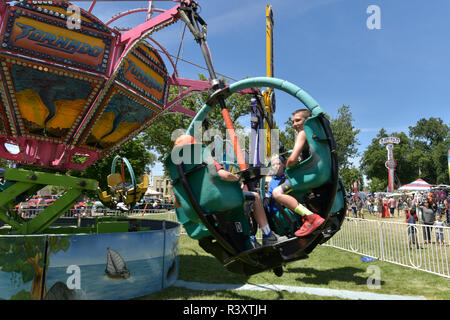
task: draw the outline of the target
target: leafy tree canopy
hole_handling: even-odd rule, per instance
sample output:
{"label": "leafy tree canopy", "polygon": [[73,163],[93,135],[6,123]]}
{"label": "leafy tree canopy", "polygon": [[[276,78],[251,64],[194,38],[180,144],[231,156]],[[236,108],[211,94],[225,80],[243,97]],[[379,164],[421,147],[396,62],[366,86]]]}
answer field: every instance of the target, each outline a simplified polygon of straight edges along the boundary
{"label": "leafy tree canopy", "polygon": [[339,169],[348,168],[350,164],[349,160],[357,155],[357,147],[360,143],[356,136],[359,134],[360,130],[355,128],[353,124],[354,119],[350,110],[350,106],[343,105],[342,107],[338,109],[338,116],[331,119],[330,124],[337,145],[338,157]]}
{"label": "leafy tree canopy", "polygon": [[429,119],[421,119],[413,126],[409,126],[409,136],[404,132],[388,134],[384,128],[381,129],[363,154],[361,161],[361,168],[363,172],[372,182],[369,186],[371,190],[382,191],[388,183],[388,176],[385,164],[387,157],[387,153],[385,145],[380,145],[378,141],[381,137],[394,136],[400,138],[400,144],[394,146],[394,158],[397,164],[395,171],[399,184],[405,184],[419,178],[419,168],[421,172],[420,178],[432,184],[449,184],[449,177],[447,159],[447,148],[450,144],[450,128],[439,118],[431,118]]}

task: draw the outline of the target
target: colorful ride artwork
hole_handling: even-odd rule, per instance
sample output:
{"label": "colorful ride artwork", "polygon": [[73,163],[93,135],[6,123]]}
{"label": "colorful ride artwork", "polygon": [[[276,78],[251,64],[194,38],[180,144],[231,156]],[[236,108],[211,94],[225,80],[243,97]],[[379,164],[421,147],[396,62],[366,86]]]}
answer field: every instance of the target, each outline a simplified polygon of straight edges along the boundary
{"label": "colorful ride artwork", "polygon": [[[177,247],[180,224],[163,221],[148,221],[126,218],[105,217],[66,219],[60,217],[71,208],[86,191],[100,191],[96,180],[71,177],[64,174],[67,170],[83,170],[100,159],[120,150],[121,146],[165,114],[176,112],[192,117],[196,114],[180,106],[183,97],[211,88],[210,82],[180,78],[171,57],[150,35],[180,20],[180,11],[195,4],[189,0],[177,3],[173,8],[166,10],[156,9],[150,0],[146,21],[124,33],[109,26],[112,21],[141,10],[120,13],[104,24],[92,13],[96,0],[87,11],[64,1],[0,1],[0,158],[16,163],[12,168],[1,169],[0,198],[0,230],[1,254],[6,257],[11,248],[36,248],[15,259],[22,259],[24,268],[14,269],[15,273],[22,274],[23,284],[11,287],[5,279],[10,278],[9,272],[0,272],[0,297],[6,299],[54,299],[58,298],[89,299],[126,299],[160,290],[174,282],[178,272]],[[107,247],[120,252],[131,274],[125,279],[113,279],[103,287],[88,285],[94,278],[69,285],[66,268],[62,273],[51,265],[75,266],[73,277],[87,272],[80,264],[87,265],[101,264],[105,270]],[[36,215],[22,216],[15,208],[33,198],[44,186],[55,186],[67,190]],[[134,191],[126,189],[126,205],[134,206],[149,180],[144,178],[142,185],[134,183]],[[23,164],[45,168],[46,172],[20,169]],[[168,93],[171,86],[178,87],[178,96],[170,100]],[[161,53],[172,64],[173,72],[169,73]],[[149,243],[165,244],[160,248],[144,245]],[[78,255],[65,256],[72,248]],[[101,251],[92,250],[93,240]],[[143,285],[136,288],[135,279]],[[144,270],[152,265],[154,270]],[[104,252],[105,259],[98,259]]]}
{"label": "colorful ride artwork", "polygon": [[[73,299],[126,299],[160,290],[176,281],[178,270],[178,237],[182,223],[190,237],[199,240],[200,247],[213,255],[231,272],[252,274],[272,269],[280,276],[285,263],[305,258],[317,245],[330,239],[340,228],[345,216],[346,206],[344,189],[339,178],[334,138],[324,113],[317,103],[303,90],[283,80],[272,78],[273,67],[267,78],[252,78],[227,86],[216,75],[206,37],[206,23],[197,13],[197,2],[189,0],[179,1],[172,9],[162,10],[153,7],[153,1],[148,1],[146,22],[126,31],[109,27],[110,22],[143,9],[122,12],[104,24],[92,14],[96,1],[87,10],[75,9],[66,1],[21,1],[11,4],[5,0],[0,0],[0,158],[12,161],[19,167],[24,164],[53,169],[56,173],[10,168],[0,170],[0,222],[4,224],[0,233],[1,250],[16,247],[33,248],[17,258],[32,264],[35,271],[32,275],[29,266],[22,270],[15,270],[31,283],[20,284],[21,291],[14,290],[4,283],[9,274],[0,272],[0,298],[50,299],[63,297]],[[240,171],[241,181],[251,189],[258,178],[261,193],[264,189],[262,169],[267,163],[257,162],[258,166],[249,166],[239,145],[225,101],[231,93],[252,94],[255,113],[259,116],[258,129],[273,129],[274,89],[284,91],[295,97],[312,111],[313,117],[304,124],[312,156],[286,172],[294,188],[293,196],[326,219],[325,223],[306,239],[293,237],[294,229],[301,226],[303,220],[286,209],[269,219],[272,228],[290,239],[283,244],[253,249],[248,241],[255,230],[251,211],[244,210],[244,197],[239,185],[225,185],[217,179],[200,179],[214,174],[208,165],[193,166],[173,163],[170,155],[164,162],[173,182],[175,199],[182,205],[176,211],[180,224],[166,221],[152,222],[143,219],[100,217],[79,218],[71,221],[60,218],[87,191],[97,191],[102,202],[110,207],[120,202],[133,207],[148,185],[148,176],[144,176],[141,185],[133,179],[131,188],[125,189],[124,175],[115,174],[115,164],[120,158],[123,172],[127,159],[115,157],[108,181],[112,194],[99,189],[97,180],[72,177],[62,174],[68,170],[84,170],[95,162],[120,150],[123,145],[166,114],[176,112],[195,119],[186,133],[195,136],[193,124],[204,120],[213,106],[220,105]],[[181,78],[171,55],[150,35],[180,20],[185,23],[199,45],[209,73],[209,82]],[[12,210],[19,203],[33,197],[39,190],[48,185],[63,187],[66,192],[36,216],[25,219]],[[107,277],[109,283],[103,287],[92,285],[96,280],[105,278],[105,264],[110,264],[112,251],[127,271],[125,277]],[[182,99],[194,93],[207,90],[213,92],[205,106],[197,113],[181,107]],[[89,265],[81,270],[91,276],[83,282],[78,264]],[[178,87],[178,96],[169,99],[169,88]],[[173,72],[168,71],[164,59],[170,62]],[[147,267],[156,265],[160,269],[148,271]],[[208,150],[200,145],[201,157]],[[266,93],[259,90],[264,86],[269,89]],[[144,284],[137,289],[135,281]],[[163,248],[156,248],[155,244],[163,244]],[[259,141],[254,147],[259,151]]]}
{"label": "colorful ride artwork", "polygon": [[[69,29],[68,2],[34,1],[23,1],[11,6],[1,0],[0,5],[0,17],[1,33],[0,44],[1,82],[0,157],[17,162],[55,168],[82,170],[99,159],[114,152],[166,112],[179,112],[193,117],[193,112],[178,105],[181,98],[195,91],[203,91],[211,86],[208,82],[180,78],[176,69],[171,77],[158,51],[147,40],[152,33],[176,22],[179,18],[180,4],[147,21],[135,28],[123,33],[107,26],[89,12],[80,9],[81,22],[78,29]],[[188,88],[174,99],[169,101],[168,92],[170,86]],[[19,152],[11,153],[4,144],[15,145]]]}

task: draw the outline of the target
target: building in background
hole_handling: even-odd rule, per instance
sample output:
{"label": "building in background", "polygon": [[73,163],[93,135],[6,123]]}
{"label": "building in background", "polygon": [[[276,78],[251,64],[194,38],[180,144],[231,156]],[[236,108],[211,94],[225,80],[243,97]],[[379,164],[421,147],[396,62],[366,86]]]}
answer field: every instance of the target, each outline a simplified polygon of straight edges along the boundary
{"label": "building in background", "polygon": [[164,176],[153,176],[153,180],[152,189],[158,192],[161,192],[163,198],[170,198],[172,194],[172,186],[169,178],[168,178]]}

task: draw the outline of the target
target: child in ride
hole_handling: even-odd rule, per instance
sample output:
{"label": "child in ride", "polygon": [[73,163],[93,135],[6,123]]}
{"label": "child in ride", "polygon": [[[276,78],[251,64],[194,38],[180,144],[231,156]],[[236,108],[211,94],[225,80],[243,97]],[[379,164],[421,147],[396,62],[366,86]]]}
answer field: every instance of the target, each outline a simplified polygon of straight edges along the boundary
{"label": "child in ride", "polygon": [[[325,220],[319,215],[310,211],[310,210],[301,204],[293,197],[287,194],[292,191],[291,182],[287,181],[273,190],[273,195],[274,199],[286,207],[295,212],[303,217],[304,222],[301,228],[295,232],[295,235],[299,237],[303,237],[308,235],[317,229]],[[292,167],[307,157],[308,141],[307,143],[306,135],[303,129],[304,122],[311,116],[311,112],[307,109],[299,109],[292,114],[293,126],[297,133],[297,135],[292,153],[287,160],[286,165],[287,168]]]}
{"label": "child in ride", "polygon": [[[254,217],[261,229],[263,234],[263,246],[270,246],[289,239],[285,236],[280,236],[273,232],[269,226],[260,195],[256,192],[249,191],[243,190],[244,194],[253,197],[254,201]],[[222,180],[227,181],[239,181],[239,177],[235,174],[229,171],[224,169],[220,164],[213,160],[213,164],[216,168],[217,174]],[[174,144],[176,146],[180,146],[182,145],[196,143],[193,137],[189,135],[182,135],[177,138]],[[251,239],[256,248],[260,245],[256,241],[256,239]]]}

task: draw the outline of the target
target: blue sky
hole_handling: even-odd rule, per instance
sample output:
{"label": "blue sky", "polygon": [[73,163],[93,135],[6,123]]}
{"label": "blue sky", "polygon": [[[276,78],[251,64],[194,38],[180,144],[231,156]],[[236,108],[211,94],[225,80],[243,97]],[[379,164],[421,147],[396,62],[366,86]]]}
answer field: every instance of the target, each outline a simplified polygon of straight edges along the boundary
{"label": "blue sky", "polygon": [[[337,116],[337,111],[343,104],[350,105],[355,127],[362,130],[357,137],[360,141],[359,152],[363,152],[383,126],[389,133],[402,131],[408,133],[408,126],[413,126],[421,118],[438,117],[449,123],[448,109],[450,88],[450,42],[448,42],[450,2],[446,0],[438,0],[427,2],[412,0],[275,0],[271,1],[249,0],[200,0],[201,15],[208,25],[208,40],[216,72],[238,80],[245,77],[266,76],[265,21],[265,4],[271,5],[274,12],[274,76],[290,81],[304,89],[317,100],[322,107],[332,118]],[[92,12],[105,22],[117,12],[147,6],[147,1],[121,1],[117,2],[98,2]],[[183,24],[179,22],[153,35],[171,54],[176,55],[180,44]],[[296,100],[277,90],[277,112],[274,117],[279,126],[283,127],[291,112],[299,106]],[[186,32],[182,49],[182,58],[204,66],[200,49],[190,33]],[[370,5],[377,5],[380,9],[381,29],[369,30],[365,22],[372,14],[365,12]],[[197,74],[207,72],[179,61],[178,68],[181,77],[197,79]],[[114,25],[132,27],[144,21],[144,14],[136,14],[117,21]],[[176,4],[169,1],[155,1],[155,7],[166,9]],[[153,167],[153,175],[162,174],[161,165]],[[79,7],[88,8],[91,2],[75,2]],[[354,163],[358,165],[359,156],[355,155]]]}

